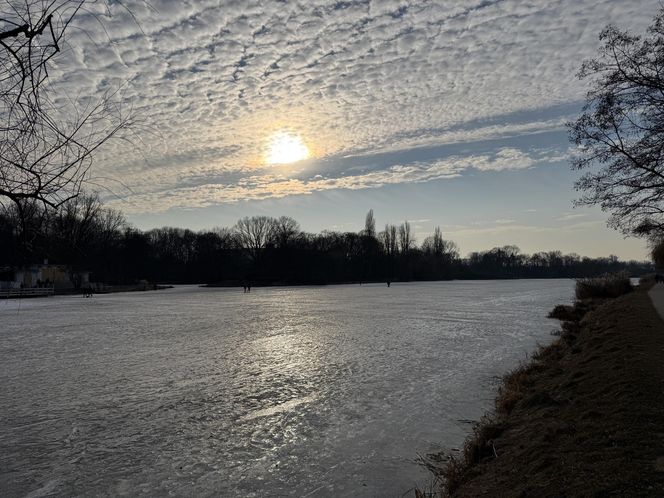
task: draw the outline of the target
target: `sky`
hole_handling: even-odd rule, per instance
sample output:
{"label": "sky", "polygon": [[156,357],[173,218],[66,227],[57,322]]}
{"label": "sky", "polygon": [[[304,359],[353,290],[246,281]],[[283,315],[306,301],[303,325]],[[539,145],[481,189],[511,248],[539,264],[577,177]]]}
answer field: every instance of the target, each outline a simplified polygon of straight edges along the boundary
{"label": "sky", "polygon": [[[579,114],[589,83],[575,77],[583,60],[597,55],[599,31],[609,23],[642,33],[658,9],[657,2],[637,0],[602,0],[276,1],[128,1],[87,5],[68,34],[66,50],[57,58],[51,77],[57,96],[85,100],[111,93],[124,112],[131,113],[138,122],[126,135],[98,152],[89,185],[99,187],[106,204],[123,211],[131,223],[141,229],[173,225],[197,230],[234,224],[238,218],[251,215],[292,216],[308,231],[362,229],[366,212],[373,208],[378,226],[409,220],[420,243],[437,225],[464,253],[513,243],[527,253],[555,249],[592,256],[615,254],[626,259],[646,259],[646,244],[605,227],[608,215],[596,208],[574,207],[574,181],[579,175],[568,166],[572,150],[564,124]],[[290,163],[285,137],[311,157]],[[286,147],[277,164],[273,161],[275,148]]]}

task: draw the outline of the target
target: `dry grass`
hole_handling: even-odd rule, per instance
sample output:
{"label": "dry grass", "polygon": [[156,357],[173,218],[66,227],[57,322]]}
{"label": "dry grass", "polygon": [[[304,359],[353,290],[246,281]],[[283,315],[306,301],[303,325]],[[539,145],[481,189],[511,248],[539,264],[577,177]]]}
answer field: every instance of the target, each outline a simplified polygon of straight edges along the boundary
{"label": "dry grass", "polygon": [[444,487],[442,492],[442,496],[451,496],[465,481],[465,474],[468,470],[468,466],[464,461],[452,455],[443,469],[444,483]]}
{"label": "dry grass", "polygon": [[441,496],[450,496],[461,485],[466,481],[468,471],[485,459],[492,459],[497,457],[497,451],[493,441],[501,435],[505,428],[498,417],[485,416],[480,422],[474,425],[472,435],[465,441],[462,456],[449,456],[443,467],[434,467],[441,478],[442,488],[439,492]]}
{"label": "dry grass", "polygon": [[[532,357],[534,360],[544,364],[559,360],[564,354],[566,349],[564,344],[560,341],[556,341],[546,347],[540,347],[539,350],[534,353]],[[558,335],[562,336],[562,332]]]}
{"label": "dry grass", "polygon": [[473,431],[473,437],[466,441],[463,452],[465,461],[471,463],[478,463],[486,458],[495,458],[497,454],[493,443],[494,439],[500,436],[504,430],[504,426],[495,418],[485,416],[479,423],[474,426]]}
{"label": "dry grass", "polygon": [[429,483],[429,484],[423,488],[419,487],[415,487],[415,488],[406,492],[401,496],[409,496],[411,491],[414,491],[415,498],[441,498],[441,488],[440,484],[436,481]]}
{"label": "dry grass", "polygon": [[511,412],[517,402],[521,400],[532,382],[532,379],[535,374],[543,369],[542,364],[536,360],[531,363],[522,365],[507,374],[503,379],[503,383],[499,390],[495,403],[495,409],[498,414],[507,414]]}
{"label": "dry grass", "polygon": [[607,274],[597,277],[577,279],[575,291],[577,299],[604,298],[615,298],[633,291],[628,272],[619,272],[621,273]]}
{"label": "dry grass", "polygon": [[473,426],[473,433],[467,438],[461,456],[450,455],[442,467],[436,466],[435,471],[441,479],[439,488],[439,496],[451,496],[468,478],[474,467],[483,461],[499,457],[493,441],[503,433],[505,427],[500,416],[492,415],[485,415],[478,423]]}

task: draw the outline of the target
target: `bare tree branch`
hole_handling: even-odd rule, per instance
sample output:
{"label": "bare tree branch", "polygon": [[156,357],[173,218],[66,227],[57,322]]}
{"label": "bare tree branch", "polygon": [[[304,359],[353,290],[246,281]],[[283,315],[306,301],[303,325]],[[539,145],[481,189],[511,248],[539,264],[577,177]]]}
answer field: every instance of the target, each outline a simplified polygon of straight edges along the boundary
{"label": "bare tree branch", "polygon": [[1,0],[0,5],[0,195],[18,204],[34,201],[50,207],[58,207],[77,197],[89,173],[95,153],[110,140],[121,135],[132,123],[131,115],[124,113],[116,101],[117,93],[108,93],[97,100],[89,99],[57,98],[55,87],[48,84],[49,68],[54,57],[60,54],[67,31],[84,5],[85,0]]}
{"label": "bare tree branch", "polygon": [[578,147],[578,154],[573,161],[574,168],[587,171],[576,183],[576,188],[583,193],[576,204],[597,205],[611,213],[609,225],[628,234],[646,236],[664,226],[664,212],[660,208],[664,205],[664,53],[664,8],[657,14],[645,37],[636,36],[610,26],[601,33],[600,38],[604,43],[597,58],[584,63],[578,77],[592,79],[593,85],[587,96],[583,112],[575,122],[569,124],[570,138]]}

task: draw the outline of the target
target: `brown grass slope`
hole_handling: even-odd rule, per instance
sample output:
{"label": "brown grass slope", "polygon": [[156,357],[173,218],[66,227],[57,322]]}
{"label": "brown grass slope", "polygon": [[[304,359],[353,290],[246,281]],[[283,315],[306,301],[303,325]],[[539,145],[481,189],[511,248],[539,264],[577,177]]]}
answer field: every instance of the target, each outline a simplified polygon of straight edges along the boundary
{"label": "brown grass slope", "polygon": [[558,309],[558,316],[567,318],[560,339],[537,353],[531,362],[508,375],[496,402],[496,412],[476,428],[475,437],[467,441],[463,458],[449,463],[444,473],[449,480],[449,493],[455,497],[512,497],[643,496],[664,497],[664,325],[654,309],[644,288],[609,301],[577,303],[576,308]]}

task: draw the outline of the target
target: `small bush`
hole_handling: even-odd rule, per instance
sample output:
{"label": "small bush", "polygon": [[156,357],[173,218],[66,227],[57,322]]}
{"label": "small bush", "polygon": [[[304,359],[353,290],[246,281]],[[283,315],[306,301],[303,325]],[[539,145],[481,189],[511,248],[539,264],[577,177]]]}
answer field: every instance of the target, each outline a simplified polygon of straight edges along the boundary
{"label": "small bush", "polygon": [[614,298],[628,293],[633,290],[628,273],[623,272],[612,274],[607,274],[597,277],[576,279],[576,299],[603,298]]}
{"label": "small bush", "polygon": [[562,320],[577,320],[578,318],[576,311],[574,306],[564,305],[558,305],[549,313],[548,317],[550,318]]}
{"label": "small bush", "polygon": [[601,304],[601,299],[586,299],[582,300],[578,300],[572,305],[557,305],[548,315],[549,318],[557,319],[563,321],[580,322],[588,312],[594,310],[597,306]]}

